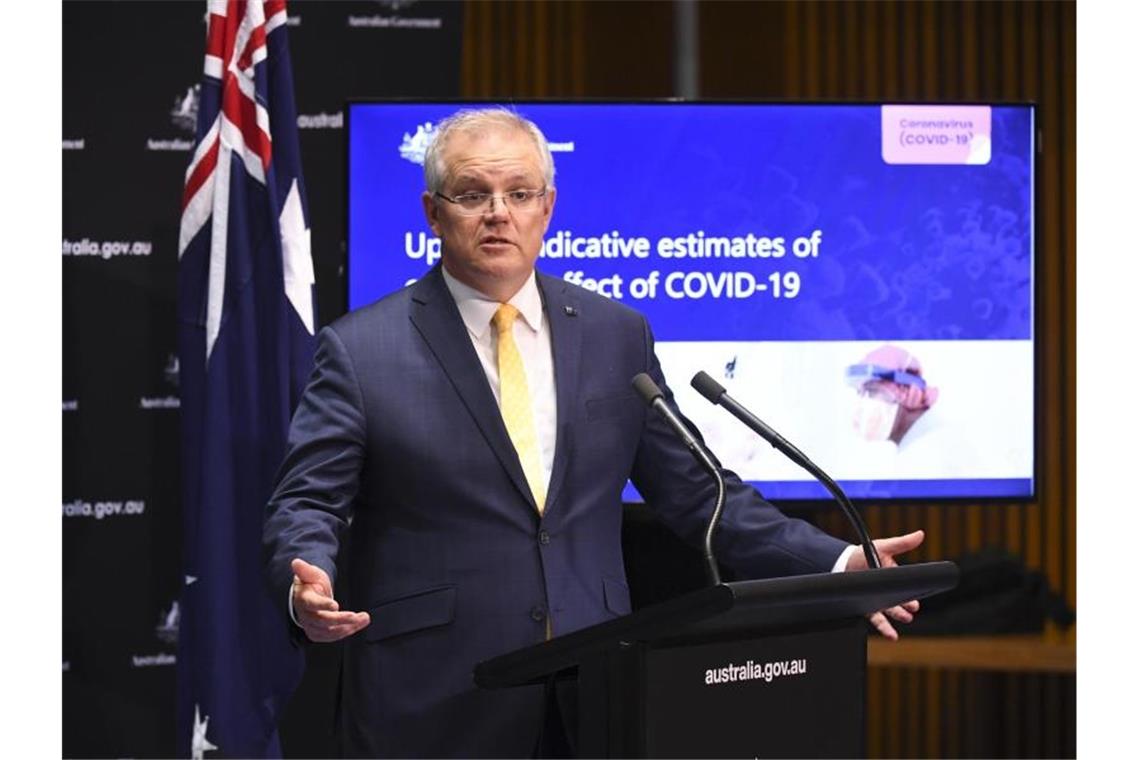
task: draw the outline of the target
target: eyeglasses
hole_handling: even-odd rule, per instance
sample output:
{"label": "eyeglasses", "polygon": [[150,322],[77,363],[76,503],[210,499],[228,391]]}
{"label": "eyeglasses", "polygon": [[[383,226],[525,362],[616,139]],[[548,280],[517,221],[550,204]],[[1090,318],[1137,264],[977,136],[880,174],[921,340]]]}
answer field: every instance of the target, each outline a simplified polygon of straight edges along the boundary
{"label": "eyeglasses", "polygon": [[499,194],[480,192],[470,192],[451,197],[436,191],[434,195],[457,206],[460,214],[471,216],[480,215],[493,210],[495,199],[499,199],[501,203],[511,211],[527,212],[536,210],[541,204],[540,199],[546,195],[547,187],[540,190],[531,190],[521,189]]}

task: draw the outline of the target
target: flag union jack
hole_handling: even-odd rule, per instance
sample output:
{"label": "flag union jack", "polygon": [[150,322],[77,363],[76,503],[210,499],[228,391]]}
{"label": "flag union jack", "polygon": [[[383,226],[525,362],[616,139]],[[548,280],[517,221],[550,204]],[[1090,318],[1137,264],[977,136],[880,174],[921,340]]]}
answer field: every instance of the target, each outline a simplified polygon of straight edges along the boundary
{"label": "flag union jack", "polygon": [[311,366],[315,315],[307,204],[301,170],[284,0],[242,2],[211,0],[208,5],[205,63],[198,110],[197,141],[183,190],[178,273],[179,353],[182,432],[182,473],[185,582],[180,603],[178,670],[178,755],[200,758],[215,752],[231,757],[279,757],[277,720],[304,667],[301,653],[290,639],[284,599],[269,599],[261,567],[261,530],[265,509],[284,450],[290,419]]}
{"label": "flag union jack", "polygon": [[[204,76],[214,87],[203,87],[203,102],[199,108],[199,136],[191,163],[187,170],[183,194],[179,249],[179,258],[207,223],[212,221],[213,232],[210,262],[206,354],[210,354],[220,326],[226,269],[226,235],[230,186],[227,170],[233,158],[239,159],[249,178],[264,185],[271,166],[273,147],[270,113],[266,106],[268,77],[258,75],[268,57],[268,35],[287,24],[286,0],[244,2],[209,0]],[[311,290],[314,282],[308,227],[300,213],[300,192],[295,185],[286,189],[284,211],[290,217],[282,220],[286,294],[310,333],[314,332]],[[295,109],[290,91],[289,104],[294,117],[286,127],[295,133]],[[298,162],[295,180],[300,182],[300,167]],[[219,175],[219,165],[227,169]]]}

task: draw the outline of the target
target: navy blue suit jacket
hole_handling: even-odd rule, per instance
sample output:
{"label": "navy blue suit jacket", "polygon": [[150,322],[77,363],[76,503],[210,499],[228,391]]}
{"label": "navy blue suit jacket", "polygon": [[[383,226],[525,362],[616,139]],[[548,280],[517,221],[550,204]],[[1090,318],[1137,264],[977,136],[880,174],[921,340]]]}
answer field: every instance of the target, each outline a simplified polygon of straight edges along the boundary
{"label": "navy blue suit jacket", "polygon": [[[372,623],[346,643],[339,716],[345,753],[375,756],[531,756],[540,726],[543,697],[541,686],[486,692],[475,689],[471,670],[478,661],[544,640],[548,617],[555,636],[631,612],[621,550],[621,492],[630,477],[660,518],[688,542],[699,546],[714,499],[714,485],[670,431],[635,395],[629,383],[637,373],[648,372],[670,399],[644,316],[618,303],[542,274],[538,279],[550,326],[557,395],[556,451],[544,515],[540,518],[473,345],[438,267],[412,286],[346,316],[321,331],[313,374],[292,423],[286,456],[264,529],[270,581],[284,607],[292,577],[289,562],[297,556],[326,570],[336,585],[336,557],[348,529],[347,598],[336,592],[342,609],[369,611]],[[716,546],[720,560],[748,578],[828,571],[846,545],[799,520],[788,519],[733,476]]]}

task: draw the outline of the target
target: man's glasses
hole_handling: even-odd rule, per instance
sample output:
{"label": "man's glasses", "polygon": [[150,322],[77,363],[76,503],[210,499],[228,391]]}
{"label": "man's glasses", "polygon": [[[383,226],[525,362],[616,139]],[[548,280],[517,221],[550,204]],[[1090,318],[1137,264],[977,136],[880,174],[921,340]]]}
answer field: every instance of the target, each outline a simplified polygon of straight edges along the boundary
{"label": "man's glasses", "polygon": [[527,212],[537,210],[541,205],[541,199],[547,194],[547,188],[539,190],[515,190],[500,194],[477,192],[466,193],[451,197],[436,191],[434,195],[456,206],[459,213],[469,216],[481,215],[493,210],[495,198],[499,200],[505,207],[512,211]]}

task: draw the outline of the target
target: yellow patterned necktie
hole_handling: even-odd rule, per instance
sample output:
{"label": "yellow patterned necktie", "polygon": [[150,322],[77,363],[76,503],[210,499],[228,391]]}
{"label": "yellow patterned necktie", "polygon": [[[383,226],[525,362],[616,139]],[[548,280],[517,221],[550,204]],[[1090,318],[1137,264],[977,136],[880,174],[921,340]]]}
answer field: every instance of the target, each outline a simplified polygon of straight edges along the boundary
{"label": "yellow patterned necktie", "polygon": [[520,312],[511,304],[501,304],[491,320],[498,334],[497,360],[500,384],[500,410],[510,438],[515,448],[540,515],[544,512],[546,490],[539,454],[539,448],[531,398],[521,357],[513,335],[513,325]]}

